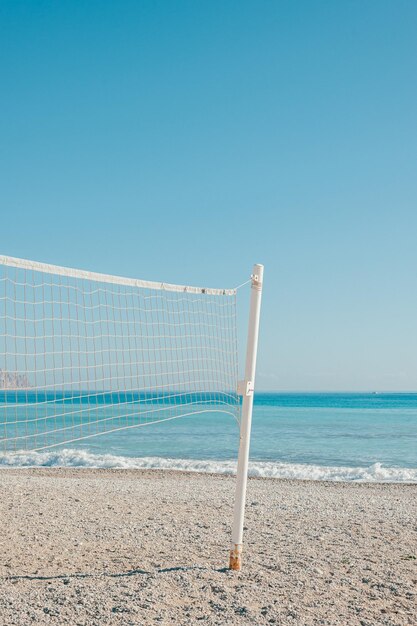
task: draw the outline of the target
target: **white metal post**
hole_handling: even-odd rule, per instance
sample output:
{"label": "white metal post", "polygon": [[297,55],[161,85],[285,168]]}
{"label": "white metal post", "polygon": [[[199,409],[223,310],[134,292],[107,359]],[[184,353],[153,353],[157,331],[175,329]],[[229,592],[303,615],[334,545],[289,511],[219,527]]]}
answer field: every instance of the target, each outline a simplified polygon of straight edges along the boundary
{"label": "white metal post", "polygon": [[241,570],[241,562],[243,531],[247,481],[252,414],[259,327],[263,274],[264,269],[263,265],[256,264],[253,269],[251,291],[248,333],[245,372],[245,379],[243,383],[243,389],[242,418],[240,430],[240,441],[238,458],[234,513],[232,533],[232,546],[230,552],[229,568],[235,570]]}

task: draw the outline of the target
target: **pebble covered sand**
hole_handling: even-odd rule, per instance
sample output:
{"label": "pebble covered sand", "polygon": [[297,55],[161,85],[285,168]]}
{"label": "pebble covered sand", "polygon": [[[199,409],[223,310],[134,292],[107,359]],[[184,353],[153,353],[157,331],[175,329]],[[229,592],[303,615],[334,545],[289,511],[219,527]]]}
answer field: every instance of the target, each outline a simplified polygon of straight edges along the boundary
{"label": "pebble covered sand", "polygon": [[265,479],[249,479],[243,569],[241,573],[226,570],[235,482],[234,477],[162,471],[109,470],[41,468],[0,470],[0,622],[1,626],[56,625],[86,626],[167,624],[189,625],[262,624],[352,626],[398,626],[417,625],[417,485],[332,483]]}

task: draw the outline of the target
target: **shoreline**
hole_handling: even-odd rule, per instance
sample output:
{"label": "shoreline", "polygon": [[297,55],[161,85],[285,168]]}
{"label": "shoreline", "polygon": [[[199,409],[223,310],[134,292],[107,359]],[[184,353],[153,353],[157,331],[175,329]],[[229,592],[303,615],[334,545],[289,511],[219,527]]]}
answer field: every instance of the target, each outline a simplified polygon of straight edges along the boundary
{"label": "shoreline", "polygon": [[[0,471],[23,470],[65,470],[147,472],[173,472],[181,474],[201,474],[209,476],[236,476],[236,460],[231,460],[166,458],[162,457],[119,457],[112,455],[94,455],[76,450],[64,450],[56,456],[42,455],[33,457],[33,453],[24,452],[0,454]],[[289,480],[315,482],[366,484],[417,484],[417,467],[384,466],[380,463],[375,463],[367,467],[327,466],[309,464],[251,460],[249,464],[249,477],[276,480]]]}
{"label": "shoreline", "polygon": [[236,476],[166,470],[111,469],[38,467],[32,468],[0,468],[0,623],[9,626],[80,624],[84,626],[164,624],[193,625],[199,621],[211,625],[238,624],[312,626],[413,625],[417,590],[417,485],[402,483],[360,483],[253,477],[248,482],[242,572],[232,572],[227,569]]}
{"label": "shoreline", "polygon": [[[139,468],[64,466],[0,466],[0,480],[3,473],[10,474],[14,472],[18,474],[25,473],[36,475],[37,473],[52,477],[56,474],[69,477],[74,473],[74,478],[78,472],[98,476],[124,474],[129,477],[137,475],[148,477],[157,476],[161,477],[172,474],[191,478],[197,476],[215,478],[222,480],[236,480],[236,474],[195,470],[188,470],[165,468]],[[358,487],[363,486],[403,486],[417,489],[417,483],[412,481],[380,481],[350,480],[333,480],[313,479],[250,475],[247,481],[262,481],[281,482],[287,484],[295,484],[302,483],[308,485],[324,484],[330,486],[354,485]]]}

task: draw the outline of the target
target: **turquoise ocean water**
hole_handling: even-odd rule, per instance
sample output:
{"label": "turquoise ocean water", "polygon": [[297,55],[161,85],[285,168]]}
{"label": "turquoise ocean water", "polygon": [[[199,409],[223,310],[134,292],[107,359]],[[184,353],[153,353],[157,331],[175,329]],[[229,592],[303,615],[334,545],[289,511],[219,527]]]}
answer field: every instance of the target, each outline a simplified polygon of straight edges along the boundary
{"label": "turquoise ocean water", "polygon": [[[318,393],[310,394],[256,393],[252,432],[250,473],[254,475],[324,480],[417,482],[417,394],[340,394]],[[238,443],[238,424],[232,416],[213,413],[202,414],[112,433],[43,451],[15,454],[10,451],[0,453],[0,466],[38,466],[143,467],[230,473],[235,471]]]}

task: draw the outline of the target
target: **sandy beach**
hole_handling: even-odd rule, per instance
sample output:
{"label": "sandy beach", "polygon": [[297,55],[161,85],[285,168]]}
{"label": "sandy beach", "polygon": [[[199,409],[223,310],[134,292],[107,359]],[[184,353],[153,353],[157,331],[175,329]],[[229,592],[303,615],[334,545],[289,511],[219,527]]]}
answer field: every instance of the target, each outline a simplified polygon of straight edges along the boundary
{"label": "sandy beach", "polygon": [[35,624],[105,625],[181,624],[255,624],[399,626],[416,624],[417,588],[417,485],[336,483],[255,479],[249,480],[243,570],[240,574],[226,570],[235,482],[234,477],[155,471],[71,469],[0,470],[0,623],[5,626]]}

